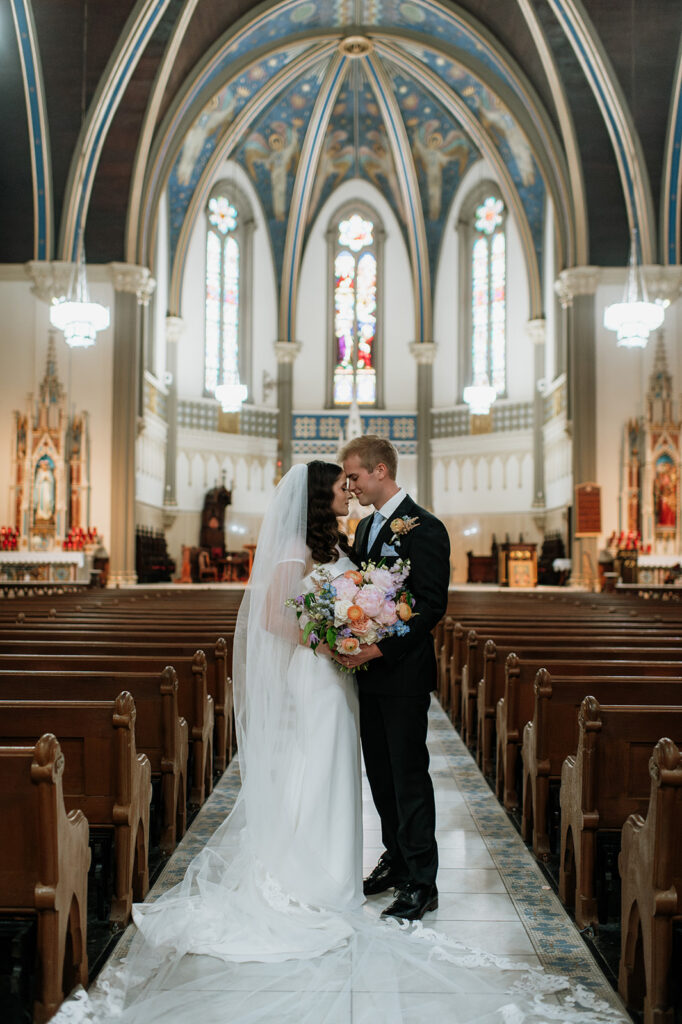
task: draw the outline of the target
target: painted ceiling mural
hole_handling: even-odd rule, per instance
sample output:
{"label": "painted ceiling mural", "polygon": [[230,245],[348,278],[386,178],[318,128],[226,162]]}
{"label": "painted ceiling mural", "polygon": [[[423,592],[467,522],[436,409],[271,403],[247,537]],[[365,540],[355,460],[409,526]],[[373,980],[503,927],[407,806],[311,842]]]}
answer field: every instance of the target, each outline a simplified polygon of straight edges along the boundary
{"label": "painted ceiling mural", "polygon": [[[381,61],[391,83],[395,104],[404,122],[418,184],[433,288],[445,221],[463,175],[481,155],[480,146],[454,114],[437,99],[415,70],[422,66],[439,79],[460,104],[466,104],[482,132],[496,150],[519,199],[535,252],[538,280],[541,270],[546,185],[526,130],[483,74],[499,76],[498,88],[507,99],[519,85],[481,39],[464,24],[426,0],[420,2],[324,0],[319,4],[293,3],[267,11],[225,43],[202,73],[204,98],[208,83],[222,83],[191,123],[171,170],[168,187],[171,213],[171,247],[173,255],[195,192],[206,184],[204,172],[235,119],[294,58],[330,38],[328,31],[353,22],[360,12],[364,24],[401,28],[400,34],[370,34],[370,40],[386,39],[391,56],[374,49],[372,59]],[[409,231],[389,136],[363,60],[347,58],[343,80],[324,130],[308,203],[307,235],[321,207],[341,183],[356,177],[374,184],[389,202],[407,239]],[[277,280],[281,282],[289,206],[303,142],[334,46],[325,58],[287,84],[250,123],[230,150],[252,181],[268,223]],[[242,66],[252,47],[278,41],[281,50],[230,76],[230,66]],[[437,46],[445,36],[450,47],[456,46],[459,59]],[[297,32],[299,38],[287,44],[287,33]],[[475,67],[465,67],[462,61],[467,55]],[[429,46],[415,34],[429,35]],[[302,30],[315,33],[301,39]]]}

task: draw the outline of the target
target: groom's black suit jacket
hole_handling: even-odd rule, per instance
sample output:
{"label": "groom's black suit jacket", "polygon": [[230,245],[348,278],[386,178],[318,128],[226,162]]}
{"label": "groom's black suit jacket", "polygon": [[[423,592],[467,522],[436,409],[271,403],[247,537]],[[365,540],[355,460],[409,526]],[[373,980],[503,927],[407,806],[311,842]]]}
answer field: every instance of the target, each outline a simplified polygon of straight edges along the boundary
{"label": "groom's black suit jacket", "polygon": [[[363,692],[384,695],[413,696],[436,689],[436,660],[431,632],[446,611],[450,573],[450,547],[448,534],[441,521],[406,496],[382,528],[369,551],[366,542],[372,517],[364,518],[358,526],[351,554],[358,565],[365,561],[379,562],[384,543],[395,548],[396,554],[386,556],[386,565],[390,566],[399,558],[410,559],[411,567],[406,585],[415,598],[414,614],[409,622],[410,630],[404,637],[393,636],[382,640],[379,645],[383,657],[369,661],[367,670],[358,671],[356,677]],[[392,531],[389,522],[404,516],[417,517],[420,522],[410,531],[391,544]]]}

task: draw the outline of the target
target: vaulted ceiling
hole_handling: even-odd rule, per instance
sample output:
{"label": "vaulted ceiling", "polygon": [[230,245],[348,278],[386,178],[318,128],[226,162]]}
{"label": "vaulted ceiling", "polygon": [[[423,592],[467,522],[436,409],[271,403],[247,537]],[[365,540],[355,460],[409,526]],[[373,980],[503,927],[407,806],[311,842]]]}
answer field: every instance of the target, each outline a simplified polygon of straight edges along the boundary
{"label": "vaulted ceiling", "polygon": [[204,206],[214,171],[227,156],[239,162],[251,178],[269,225],[275,266],[281,286],[294,280],[311,222],[337,184],[362,176],[381,188],[400,222],[422,288],[433,278],[445,219],[462,177],[476,161],[485,156],[519,227],[531,276],[531,301],[539,313],[545,198],[553,200],[559,264],[624,264],[630,227],[638,227],[644,261],[680,263],[682,4],[661,0],[463,0],[457,4],[435,0],[284,0],[256,5],[238,0],[0,0],[0,102],[4,127],[0,174],[0,261],[70,258],[83,228],[89,261],[150,262],[159,199],[167,191],[171,214],[171,241],[176,279],[182,268],[191,223]]}

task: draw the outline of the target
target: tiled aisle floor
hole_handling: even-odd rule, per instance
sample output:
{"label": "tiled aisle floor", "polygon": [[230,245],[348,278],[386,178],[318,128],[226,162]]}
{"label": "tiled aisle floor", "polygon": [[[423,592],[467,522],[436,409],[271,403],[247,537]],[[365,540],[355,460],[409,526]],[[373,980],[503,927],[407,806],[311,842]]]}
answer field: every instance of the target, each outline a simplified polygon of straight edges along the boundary
{"label": "tiled aisle floor", "polygon": [[[438,883],[440,895],[439,910],[426,916],[425,923],[470,945],[528,963],[541,964],[547,971],[568,976],[575,985],[581,984],[614,1007],[614,1020],[628,1019],[616,994],[612,991],[561,904],[495,798],[445,714],[433,700],[430,715],[429,744],[436,799],[440,864]],[[234,762],[228,769],[156,883],[148,899],[152,899],[182,878],[188,862],[201,848],[233,804],[239,785],[238,765]],[[364,779],[364,868],[371,870],[382,851],[378,819]],[[135,929],[130,927],[112,955],[117,958],[125,954]],[[378,914],[390,898],[390,894],[372,898]],[[440,1020],[447,1022],[446,1002]],[[481,996],[482,1007],[490,998]]]}

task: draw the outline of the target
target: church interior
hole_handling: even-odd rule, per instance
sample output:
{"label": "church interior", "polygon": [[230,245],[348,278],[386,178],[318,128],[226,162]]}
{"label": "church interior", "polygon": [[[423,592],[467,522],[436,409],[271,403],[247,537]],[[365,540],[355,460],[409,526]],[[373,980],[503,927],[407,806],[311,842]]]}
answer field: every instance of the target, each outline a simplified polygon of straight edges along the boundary
{"label": "church interior", "polygon": [[[387,438],[399,452],[398,483],[447,527],[451,548],[451,601],[434,637],[439,672],[429,737],[439,817],[445,901],[433,924],[489,950],[564,973],[594,1000],[594,1020],[679,1024],[682,996],[673,964],[682,962],[682,702],[677,675],[682,584],[682,6],[665,0],[214,0],[3,0],[0,4],[0,106],[5,127],[0,181],[0,424],[0,700],[9,725],[0,728],[0,773],[18,770],[1,751],[28,745],[28,720],[11,716],[21,693],[49,704],[60,671],[59,699],[85,700],[77,672],[113,673],[122,652],[141,679],[176,672],[175,690],[203,678],[180,768],[167,772],[168,753],[150,750],[152,818],[142,793],[129,892],[93,883],[125,846],[86,834],[73,903],[61,913],[59,956],[72,962],[49,981],[35,965],[41,925],[17,931],[16,866],[0,856],[0,974],[22,978],[14,989],[0,987],[3,1021],[48,1021],[76,981],[91,981],[123,932],[114,957],[125,953],[132,902],[169,887],[233,802],[239,785],[230,682],[235,613],[251,571],[261,523],[278,482],[292,466],[315,459],[336,461],[344,442],[361,433]],[[32,755],[60,781],[64,758],[39,736],[55,733],[67,760],[61,813],[81,807],[66,791],[73,740],[37,723]],[[602,826],[584,779],[599,763],[606,792]],[[366,869],[380,851],[378,820],[366,809]],[[362,1020],[361,1000],[310,1022]],[[442,1020],[476,1020],[497,1009],[478,993],[466,1019],[441,1013]],[[636,736],[618,718],[625,705],[647,709]],[[135,707],[121,702],[122,683],[105,695],[134,729]],[[527,716],[512,722],[509,695],[523,692]],[[352,535],[364,510],[353,504],[344,528]],[[603,769],[611,741],[620,782]],[[654,857],[656,878],[642,882],[645,857]],[[645,819],[650,852],[636,852]]]}

